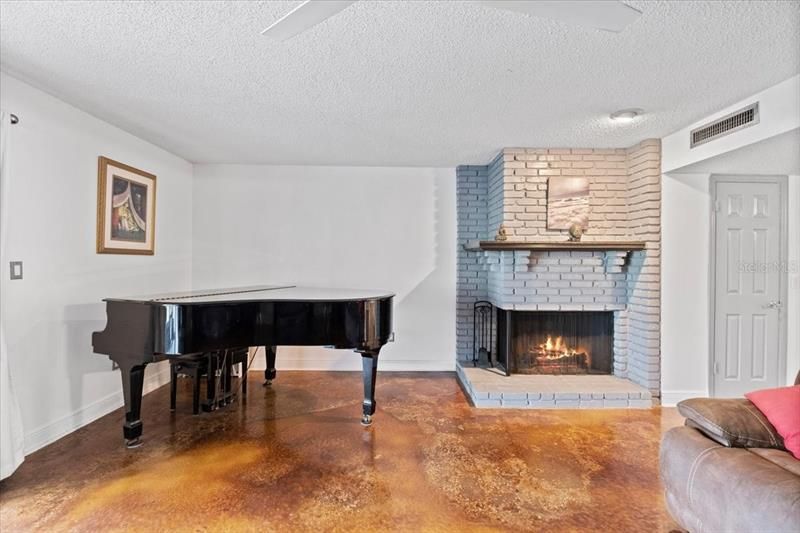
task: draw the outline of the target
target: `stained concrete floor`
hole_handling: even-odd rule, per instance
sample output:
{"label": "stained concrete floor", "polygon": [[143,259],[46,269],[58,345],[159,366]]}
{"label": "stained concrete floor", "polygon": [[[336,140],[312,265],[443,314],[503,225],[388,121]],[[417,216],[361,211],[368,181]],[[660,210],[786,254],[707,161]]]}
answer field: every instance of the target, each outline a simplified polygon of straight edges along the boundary
{"label": "stained concrete floor", "polygon": [[192,417],[188,383],[183,383],[177,413],[169,413],[167,386],[144,397],[144,446],[133,450],[123,448],[121,434],[122,411],[118,410],[29,456],[17,473],[0,483],[0,531],[362,531],[668,531],[676,527],[665,510],[658,474],[658,446],[663,431],[682,422],[673,409],[627,410],[478,410],[469,406],[452,373],[399,374],[381,373],[378,379],[378,411],[372,428],[359,425],[361,382],[358,373],[281,372],[272,388],[261,388],[259,373],[252,372],[247,403]]}

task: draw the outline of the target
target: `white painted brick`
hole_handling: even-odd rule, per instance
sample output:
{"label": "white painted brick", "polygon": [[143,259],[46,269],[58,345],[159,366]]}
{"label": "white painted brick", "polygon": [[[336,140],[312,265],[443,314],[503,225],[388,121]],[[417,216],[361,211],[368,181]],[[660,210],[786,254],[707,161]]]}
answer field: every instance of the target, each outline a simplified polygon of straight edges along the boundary
{"label": "white painted brick", "polygon": [[[507,259],[477,258],[459,250],[457,320],[471,326],[471,305],[475,299],[489,298],[515,309],[610,310],[631,316],[631,328],[627,327],[627,320],[615,319],[615,373],[626,372],[630,362],[631,379],[657,392],[660,380],[659,328],[660,310],[660,142],[649,140],[629,149],[572,149],[563,154],[549,153],[547,149],[505,149],[487,166],[460,166],[457,171],[458,243],[493,237],[500,222],[506,218],[510,238],[564,241],[566,232],[546,230],[546,205],[547,175],[537,175],[540,170],[589,176],[591,194],[590,229],[585,240],[638,239],[647,241],[647,251],[632,253],[627,267],[623,261],[625,254],[618,252],[575,252],[525,254],[526,259],[518,261],[520,255],[491,253]],[[460,359],[471,352],[470,328],[457,327],[457,348]],[[507,302],[502,287],[503,281],[513,281],[514,297],[524,296],[526,302]],[[560,275],[543,281],[558,282],[552,288],[534,284],[534,275]],[[546,294],[549,289],[585,289],[582,294]],[[468,276],[460,266],[467,260],[477,268]],[[580,269],[557,272],[562,265]],[[564,287],[561,281],[573,281],[581,283]],[[519,155],[530,159],[523,161],[514,158]],[[595,290],[609,290],[603,294],[594,294]],[[592,297],[601,298],[593,303],[587,300]],[[520,215],[526,220],[514,220]]]}
{"label": "white painted brick", "polygon": [[552,409],[556,408],[556,404],[555,400],[535,400],[533,401],[529,401],[528,404],[530,408],[545,409]]}
{"label": "white painted brick", "polygon": [[505,400],[505,398],[502,402],[502,407],[515,408],[528,408],[529,404],[527,399],[517,400]]}
{"label": "white painted brick", "polygon": [[579,393],[563,392],[561,393],[555,393],[555,399],[558,400],[578,400],[579,398]]}
{"label": "white painted brick", "polygon": [[497,399],[489,399],[485,400],[473,400],[475,407],[482,408],[498,408],[502,407],[501,400]]}

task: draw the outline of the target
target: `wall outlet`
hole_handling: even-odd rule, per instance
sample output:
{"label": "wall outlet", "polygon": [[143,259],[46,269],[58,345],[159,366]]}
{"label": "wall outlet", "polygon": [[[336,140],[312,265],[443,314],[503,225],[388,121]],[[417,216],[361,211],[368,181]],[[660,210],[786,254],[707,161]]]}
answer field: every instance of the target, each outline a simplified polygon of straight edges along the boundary
{"label": "wall outlet", "polygon": [[23,263],[20,261],[11,261],[10,264],[10,280],[19,280],[23,279]]}

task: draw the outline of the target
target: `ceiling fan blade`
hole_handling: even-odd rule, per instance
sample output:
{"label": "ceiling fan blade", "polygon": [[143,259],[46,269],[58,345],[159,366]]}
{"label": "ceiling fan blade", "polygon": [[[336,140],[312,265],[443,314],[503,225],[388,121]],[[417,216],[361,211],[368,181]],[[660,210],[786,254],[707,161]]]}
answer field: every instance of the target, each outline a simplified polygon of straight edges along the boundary
{"label": "ceiling fan blade", "polygon": [[619,1],[611,0],[561,0],[557,1],[537,0],[478,0],[485,6],[527,14],[536,17],[545,18],[617,33],[633,22],[641,15],[640,11]]}
{"label": "ceiling fan blade", "polygon": [[266,28],[261,33],[277,40],[285,41],[333,16],[355,2],[357,0],[307,0]]}

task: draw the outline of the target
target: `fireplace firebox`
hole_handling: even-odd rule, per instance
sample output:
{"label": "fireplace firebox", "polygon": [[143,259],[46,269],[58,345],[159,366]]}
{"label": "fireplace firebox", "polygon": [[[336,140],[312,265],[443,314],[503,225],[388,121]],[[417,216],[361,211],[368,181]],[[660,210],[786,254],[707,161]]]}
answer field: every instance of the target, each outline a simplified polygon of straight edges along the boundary
{"label": "fireplace firebox", "polygon": [[508,311],[497,308],[497,363],[506,373],[541,374],[613,374],[614,319],[613,312],[595,311],[563,311]]}

